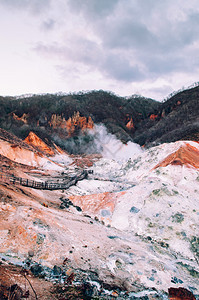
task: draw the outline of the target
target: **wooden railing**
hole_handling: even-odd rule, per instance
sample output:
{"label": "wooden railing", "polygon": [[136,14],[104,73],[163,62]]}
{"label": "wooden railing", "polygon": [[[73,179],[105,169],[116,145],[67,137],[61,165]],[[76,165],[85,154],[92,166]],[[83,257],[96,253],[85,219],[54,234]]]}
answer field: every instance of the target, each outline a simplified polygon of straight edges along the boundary
{"label": "wooden railing", "polygon": [[71,186],[76,184],[78,181],[82,180],[87,177],[88,173],[87,171],[83,170],[82,172],[78,174],[68,178],[67,181],[61,183],[57,182],[50,182],[46,181],[42,182],[40,181],[36,181],[19,177],[17,177],[13,175],[7,175],[3,173],[0,173],[0,179],[4,182],[23,186],[37,189],[48,190],[52,190],[67,189]]}

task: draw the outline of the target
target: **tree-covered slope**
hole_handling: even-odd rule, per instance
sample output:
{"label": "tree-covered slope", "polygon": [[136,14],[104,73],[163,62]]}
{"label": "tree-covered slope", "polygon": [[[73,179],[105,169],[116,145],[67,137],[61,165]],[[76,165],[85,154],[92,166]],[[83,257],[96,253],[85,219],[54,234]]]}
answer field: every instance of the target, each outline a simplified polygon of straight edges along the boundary
{"label": "tree-covered slope", "polygon": [[97,91],[83,92],[72,94],[50,94],[15,97],[0,97],[0,107],[1,111],[0,120],[0,127],[5,129],[15,134],[20,138],[24,138],[28,135],[30,131],[34,131],[37,135],[43,139],[54,140],[62,146],[66,144],[59,142],[67,140],[76,139],[83,133],[85,137],[84,142],[91,141],[90,137],[86,133],[85,128],[92,128],[93,124],[97,124],[101,123],[105,125],[110,133],[114,134],[123,142],[133,141],[139,144],[148,146],[159,143],[176,141],[182,139],[188,139],[199,140],[199,86],[179,92],[163,103],[158,102],[152,99],[135,95],[127,98],[118,96],[110,92],[106,92],[101,90]]}
{"label": "tree-covered slope", "polygon": [[[127,99],[122,97],[119,97],[111,93],[100,90],[101,91],[93,91],[85,93],[72,94],[68,95],[53,95],[49,94],[43,95],[35,95],[27,97],[13,98],[15,97],[1,97],[0,100],[1,113],[0,120],[0,126],[5,129],[12,132],[21,138],[25,138],[30,131],[34,131],[43,138],[46,136],[47,138],[51,137],[56,133],[62,133],[62,138],[68,138],[71,136],[63,135],[63,128],[65,123],[78,112],[80,117],[91,118],[94,123],[104,123],[110,132],[113,133],[124,142],[131,140],[134,132],[138,123],[143,120],[156,109],[160,106],[159,102],[139,96],[135,96]],[[132,120],[132,127],[125,126]],[[73,135],[78,135],[80,131],[76,130]]]}
{"label": "tree-covered slope", "polygon": [[191,89],[185,90],[175,95],[162,104],[159,109],[154,110],[154,120],[146,119],[139,124],[139,130],[135,131],[134,139],[137,143],[149,145],[153,143],[173,142],[182,139],[189,139],[199,141],[199,86]]}

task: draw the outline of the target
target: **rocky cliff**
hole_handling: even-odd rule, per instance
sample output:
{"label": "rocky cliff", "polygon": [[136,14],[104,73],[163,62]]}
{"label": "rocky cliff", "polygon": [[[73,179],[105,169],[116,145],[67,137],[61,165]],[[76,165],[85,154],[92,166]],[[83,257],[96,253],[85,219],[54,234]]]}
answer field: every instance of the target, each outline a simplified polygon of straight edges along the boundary
{"label": "rocky cliff", "polygon": [[49,156],[54,156],[55,154],[55,150],[52,149],[52,147],[50,147],[35,134],[36,133],[30,132],[29,134],[24,141],[28,144],[45,154]]}
{"label": "rocky cliff", "polygon": [[50,127],[51,127],[54,129],[61,129],[65,131],[68,137],[74,136],[76,133],[76,135],[81,132],[83,132],[88,129],[93,129],[94,125],[94,122],[93,122],[91,117],[89,115],[88,119],[85,117],[81,117],[79,112],[75,112],[72,117],[68,118],[68,120],[65,119],[65,118],[55,114],[52,115],[50,120],[49,123]]}

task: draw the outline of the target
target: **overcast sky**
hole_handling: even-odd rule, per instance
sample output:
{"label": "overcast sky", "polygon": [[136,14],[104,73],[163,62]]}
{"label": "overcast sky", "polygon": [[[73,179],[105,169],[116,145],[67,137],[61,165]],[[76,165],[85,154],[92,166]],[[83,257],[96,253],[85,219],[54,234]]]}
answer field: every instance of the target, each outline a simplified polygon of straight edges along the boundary
{"label": "overcast sky", "polygon": [[199,80],[199,9],[198,0],[46,0],[0,0],[0,95],[19,95],[29,93],[42,93],[69,92],[98,89],[108,90],[122,96],[129,96],[133,94],[139,94],[161,100],[173,91],[190,85]]}

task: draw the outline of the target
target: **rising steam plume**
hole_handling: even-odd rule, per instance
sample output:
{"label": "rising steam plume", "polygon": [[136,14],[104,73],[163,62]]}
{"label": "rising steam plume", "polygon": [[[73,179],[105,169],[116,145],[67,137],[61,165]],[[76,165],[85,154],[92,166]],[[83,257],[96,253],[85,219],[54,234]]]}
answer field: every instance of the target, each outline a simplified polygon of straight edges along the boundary
{"label": "rising steam plume", "polygon": [[112,134],[108,133],[106,127],[102,124],[96,124],[93,129],[87,130],[87,132],[78,136],[73,137],[66,139],[62,139],[55,134],[53,138],[56,143],[63,147],[71,154],[95,154],[97,153],[102,155],[103,157],[118,160],[125,160],[131,157],[135,154],[141,153],[142,151],[139,145],[129,141],[127,144],[124,144],[119,140]]}

